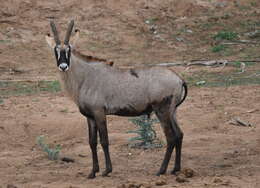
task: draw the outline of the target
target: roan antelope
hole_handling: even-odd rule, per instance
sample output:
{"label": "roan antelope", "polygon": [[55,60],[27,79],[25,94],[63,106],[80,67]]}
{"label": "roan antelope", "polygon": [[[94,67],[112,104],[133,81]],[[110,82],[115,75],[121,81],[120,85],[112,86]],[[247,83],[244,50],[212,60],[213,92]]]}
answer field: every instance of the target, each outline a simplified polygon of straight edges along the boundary
{"label": "roan antelope", "polygon": [[163,174],[166,172],[174,147],[176,148],[176,156],[174,168],[171,173],[173,174],[181,169],[181,153],[183,134],[177,123],[175,115],[177,107],[184,101],[187,95],[187,86],[185,82],[170,69],[159,67],[133,68],[128,70],[118,68],[114,66],[102,59],[80,55],[74,48],[75,43],[79,35],[79,31],[75,30],[75,34],[70,43],[70,38],[74,24],[73,19],[69,24],[63,45],[61,42],[53,20],[50,24],[54,37],[46,36],[46,41],[54,52],[57,64],[64,87],[78,107],[81,114],[87,118],[89,134],[89,142],[92,153],[93,167],[88,178],[94,178],[96,173],[99,172],[99,168],[97,152],[97,133],[99,133],[101,145],[105,156],[106,168],[102,175],[106,176],[113,171],[109,151],[109,144],[106,119],[106,115],[135,116],[146,114],[150,115],[153,110],[159,120],[165,134],[167,142],[167,149],[162,163],[157,175]]}

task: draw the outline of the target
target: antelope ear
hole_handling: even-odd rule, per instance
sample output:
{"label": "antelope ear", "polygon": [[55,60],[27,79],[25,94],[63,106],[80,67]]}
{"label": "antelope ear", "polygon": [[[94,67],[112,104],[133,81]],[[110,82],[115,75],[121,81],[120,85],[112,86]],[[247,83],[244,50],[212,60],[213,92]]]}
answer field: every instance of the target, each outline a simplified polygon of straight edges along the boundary
{"label": "antelope ear", "polygon": [[71,37],[70,41],[70,45],[71,45],[73,49],[77,43],[77,42],[79,38],[80,32],[77,28],[75,31],[75,35]]}
{"label": "antelope ear", "polygon": [[56,45],[54,38],[53,37],[52,38],[49,34],[45,36],[46,41],[49,46],[49,47],[53,49]]}

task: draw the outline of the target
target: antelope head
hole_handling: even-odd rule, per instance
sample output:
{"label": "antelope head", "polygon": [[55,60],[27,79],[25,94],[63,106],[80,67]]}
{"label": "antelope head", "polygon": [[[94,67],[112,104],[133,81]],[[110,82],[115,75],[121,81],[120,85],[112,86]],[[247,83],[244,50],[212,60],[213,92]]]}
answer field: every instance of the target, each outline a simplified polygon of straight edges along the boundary
{"label": "antelope head", "polygon": [[70,66],[71,53],[72,49],[73,48],[75,43],[79,37],[79,30],[75,30],[75,36],[71,39],[71,43],[70,41],[70,37],[73,29],[74,24],[74,20],[71,20],[68,27],[65,37],[64,41],[62,44],[59,38],[59,34],[53,21],[50,21],[50,26],[52,30],[53,34],[53,37],[49,36],[51,35],[49,34],[45,37],[48,44],[54,51],[55,56],[57,64],[57,68],[58,67],[60,71],[65,72],[69,70]]}

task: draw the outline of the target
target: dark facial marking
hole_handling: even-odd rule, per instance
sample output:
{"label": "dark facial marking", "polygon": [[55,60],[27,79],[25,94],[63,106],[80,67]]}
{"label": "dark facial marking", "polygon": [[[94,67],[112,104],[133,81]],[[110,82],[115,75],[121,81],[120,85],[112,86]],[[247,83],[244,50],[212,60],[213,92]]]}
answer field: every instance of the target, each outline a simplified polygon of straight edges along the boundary
{"label": "dark facial marking", "polygon": [[70,64],[71,48],[70,46],[65,47],[67,48],[62,48],[58,46],[55,46],[54,51],[57,63],[57,67],[58,66],[62,63],[66,63],[68,66],[68,68]]}

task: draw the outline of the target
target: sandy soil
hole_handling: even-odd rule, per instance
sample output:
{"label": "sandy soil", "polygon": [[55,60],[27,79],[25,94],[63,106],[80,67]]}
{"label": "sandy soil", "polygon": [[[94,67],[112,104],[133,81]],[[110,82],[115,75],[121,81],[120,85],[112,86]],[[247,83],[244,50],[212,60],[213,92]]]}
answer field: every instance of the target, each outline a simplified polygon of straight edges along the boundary
{"label": "sandy soil", "polygon": [[[153,176],[158,169],[162,159],[165,148],[150,150],[129,149],[126,145],[130,136],[126,132],[135,128],[126,118],[112,116],[108,118],[108,123],[111,146],[111,155],[114,166],[114,171],[110,177],[104,178],[99,175],[95,180],[88,180],[86,177],[91,167],[91,156],[90,149],[87,143],[87,129],[85,119],[79,115],[77,107],[60,93],[58,95],[50,94],[43,94],[39,96],[11,97],[5,100],[5,103],[1,105],[1,116],[0,139],[1,143],[0,164],[1,185],[11,184],[20,187],[84,187],[88,186],[95,187],[115,187],[128,182],[135,182],[139,183],[150,182],[153,186],[160,178]],[[166,187],[254,187],[259,187],[260,165],[259,155],[260,151],[259,126],[260,120],[258,111],[250,113],[252,109],[259,109],[259,87],[208,88],[201,89],[195,88],[191,89],[187,100],[178,111],[179,122],[185,134],[183,149],[183,167],[195,170],[195,176],[189,179],[183,185],[175,181],[176,177],[168,174],[164,178],[167,183]],[[54,162],[49,160],[36,144],[36,137],[40,135],[45,135],[48,139],[48,143],[62,144],[62,155],[75,159],[75,163]],[[232,125],[228,122],[234,117],[238,117],[251,123],[254,127],[243,127]],[[103,154],[100,147],[99,152],[101,167],[104,168]],[[160,131],[159,125],[155,128]],[[69,110],[64,112],[64,108]]]}
{"label": "sandy soil", "polygon": [[[185,178],[183,183],[176,181],[176,176],[168,174],[159,178],[154,175],[159,168],[166,147],[150,150],[131,149],[127,147],[128,139],[132,135],[125,133],[136,128],[125,118],[113,116],[108,117],[108,125],[112,160],[114,170],[110,177],[102,178],[99,173],[96,179],[92,180],[86,179],[92,164],[90,149],[88,145],[87,127],[84,117],[79,114],[77,108],[62,92],[54,93],[43,93],[26,96],[14,96],[4,97],[0,109],[0,188],[11,187],[39,188],[124,187],[129,187],[143,183],[145,187],[157,187],[156,182],[162,181],[166,184],[159,187],[230,187],[253,188],[260,187],[260,94],[259,85],[254,86],[241,86],[214,88],[205,88],[191,87],[186,102],[178,109],[178,120],[184,132],[183,155],[183,169],[191,169],[195,172],[192,178]],[[78,46],[82,52],[113,60],[117,66],[134,65],[143,65],[149,63],[168,62],[201,58],[219,58],[219,54],[214,54],[206,50],[212,45],[211,34],[223,23],[233,26],[239,19],[258,20],[260,13],[258,9],[259,3],[245,11],[238,8],[245,7],[254,1],[244,0],[239,2],[218,0],[154,1],[139,0],[135,2],[122,0],[118,1],[69,0],[59,1],[8,0],[1,2],[0,15],[0,80],[57,80],[54,59],[44,40],[44,35],[49,31],[48,20],[54,18],[59,26],[60,30],[66,28],[69,19],[73,17],[81,31],[82,35]],[[75,159],[75,163],[67,163],[59,161],[50,161],[35,143],[38,135],[45,135],[49,144],[61,144],[62,148],[61,155]],[[238,117],[252,124],[252,127],[235,126],[229,123],[233,117]],[[178,36],[183,29],[190,29],[194,34],[187,33],[182,36],[186,42],[179,42],[171,37]],[[227,57],[230,59],[242,57],[246,50],[246,46],[239,46],[238,53]],[[99,149],[100,167],[104,169],[104,157],[100,146]],[[160,138],[164,140],[159,124],[156,129]],[[227,11],[232,13],[231,18],[221,18]],[[200,22],[204,24],[219,23],[207,29]],[[181,67],[175,69],[181,73],[187,70]],[[173,159],[169,167],[173,167]],[[147,19],[151,24],[146,24]],[[205,33],[210,33],[208,37]]]}

